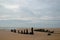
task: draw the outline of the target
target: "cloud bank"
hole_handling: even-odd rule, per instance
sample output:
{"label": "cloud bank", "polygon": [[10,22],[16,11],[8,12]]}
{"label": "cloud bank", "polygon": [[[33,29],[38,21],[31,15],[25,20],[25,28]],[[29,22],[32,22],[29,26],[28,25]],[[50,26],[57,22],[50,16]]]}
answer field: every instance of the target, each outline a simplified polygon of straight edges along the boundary
{"label": "cloud bank", "polygon": [[60,20],[60,0],[0,0],[0,20],[34,20],[32,21],[39,20]]}

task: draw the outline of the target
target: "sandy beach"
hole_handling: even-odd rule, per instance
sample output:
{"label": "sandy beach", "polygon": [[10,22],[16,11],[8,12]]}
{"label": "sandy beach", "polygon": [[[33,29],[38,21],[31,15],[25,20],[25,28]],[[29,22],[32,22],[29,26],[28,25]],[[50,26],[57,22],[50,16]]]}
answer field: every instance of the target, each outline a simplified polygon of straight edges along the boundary
{"label": "sandy beach", "polygon": [[54,34],[53,32],[50,36],[46,35],[49,33],[43,32],[35,32],[34,30],[34,35],[24,34],[20,34],[12,32],[9,30],[2,30],[1,28],[0,33],[0,40],[60,40],[60,28],[52,28],[48,30],[54,30]]}

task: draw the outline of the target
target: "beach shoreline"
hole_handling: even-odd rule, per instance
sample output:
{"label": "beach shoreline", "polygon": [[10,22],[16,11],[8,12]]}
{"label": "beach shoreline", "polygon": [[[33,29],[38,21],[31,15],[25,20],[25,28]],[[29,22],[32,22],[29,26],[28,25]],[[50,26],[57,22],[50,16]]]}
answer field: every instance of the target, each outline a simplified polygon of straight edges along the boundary
{"label": "beach shoreline", "polygon": [[[60,28],[50,28],[52,29],[47,28],[47,29],[52,30],[54,30],[54,34],[53,32],[52,35],[48,36],[47,34],[49,33],[39,32],[35,32],[34,30],[34,35],[21,34],[16,33],[9,31],[11,30],[6,30],[0,29],[0,40],[60,40]],[[45,29],[45,28],[44,27],[44,29]]]}

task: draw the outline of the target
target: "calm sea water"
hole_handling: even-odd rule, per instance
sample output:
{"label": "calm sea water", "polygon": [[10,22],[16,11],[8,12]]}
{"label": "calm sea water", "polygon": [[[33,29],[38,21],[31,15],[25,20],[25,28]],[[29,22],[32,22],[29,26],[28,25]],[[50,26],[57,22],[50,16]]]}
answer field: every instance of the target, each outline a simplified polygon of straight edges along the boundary
{"label": "calm sea water", "polygon": [[29,27],[42,28],[60,28],[60,20],[49,20],[45,21],[47,20],[43,21],[42,20],[37,22],[30,21],[18,20],[0,20],[0,29],[5,29],[18,28],[24,28],[28,27],[29,29]]}

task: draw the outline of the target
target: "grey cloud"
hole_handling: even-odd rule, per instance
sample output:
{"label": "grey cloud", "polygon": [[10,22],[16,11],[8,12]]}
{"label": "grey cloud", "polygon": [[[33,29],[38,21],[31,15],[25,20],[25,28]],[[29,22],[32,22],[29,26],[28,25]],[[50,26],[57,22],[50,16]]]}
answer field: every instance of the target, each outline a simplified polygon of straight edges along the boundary
{"label": "grey cloud", "polygon": [[[34,17],[38,18],[46,16],[51,17],[55,19],[56,18],[57,19],[60,15],[60,0],[25,0],[26,2],[26,4],[25,4],[16,11],[18,12],[15,12],[11,10],[6,8],[2,5],[0,5],[0,15],[11,15],[13,17],[19,17],[17,16],[22,17]],[[22,0],[21,1],[19,0],[0,0],[0,3],[3,4],[3,3],[8,4],[6,3],[11,4],[19,4],[20,5]],[[58,18],[58,20],[59,20],[59,19]]]}
{"label": "grey cloud", "polygon": [[5,4],[17,4],[18,3],[17,0],[0,0],[0,3]]}
{"label": "grey cloud", "polygon": [[[40,8],[42,6],[43,9],[39,8],[38,9],[33,9],[38,11],[35,11],[37,15],[40,15],[41,18],[41,14],[42,16],[51,16],[52,17],[60,16],[60,0],[45,0],[45,1],[44,0],[36,0],[36,2],[35,3],[36,5],[35,6],[39,5]],[[34,7],[34,5],[33,6],[34,8],[36,8],[36,7]],[[37,1],[38,3],[36,3]],[[41,3],[41,2],[43,2]],[[32,4],[32,3],[31,4]],[[39,4],[38,4],[39,3]]]}

